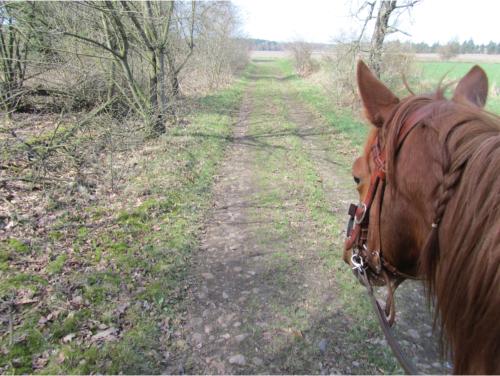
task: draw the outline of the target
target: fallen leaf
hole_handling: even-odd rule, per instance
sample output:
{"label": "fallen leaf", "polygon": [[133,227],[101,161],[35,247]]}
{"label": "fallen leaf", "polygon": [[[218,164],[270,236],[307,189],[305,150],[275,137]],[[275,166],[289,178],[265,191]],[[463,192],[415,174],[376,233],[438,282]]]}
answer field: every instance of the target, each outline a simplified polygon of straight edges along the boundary
{"label": "fallen leaf", "polygon": [[62,364],[65,360],[65,356],[64,352],[61,351],[58,355],[56,360],[58,364]]}
{"label": "fallen leaf", "polygon": [[64,343],[68,343],[72,341],[76,336],[76,333],[71,333],[67,335],[62,338],[62,342]]}
{"label": "fallen leaf", "polygon": [[16,306],[28,304],[32,304],[37,302],[40,300],[36,299],[32,299],[22,298],[22,299],[17,301],[14,303]]}
{"label": "fallen leaf", "polygon": [[118,331],[116,328],[112,327],[111,328],[101,331],[92,336],[91,341],[95,342],[100,341],[112,341],[117,339],[115,335]]}
{"label": "fallen leaf", "polygon": [[129,301],[124,303],[117,306],[116,311],[118,314],[119,315],[123,315],[127,309],[130,305]]}
{"label": "fallen leaf", "polygon": [[45,367],[48,362],[49,358],[48,354],[43,353],[41,357],[34,359],[32,363],[32,367],[35,369],[40,369]]}
{"label": "fallen leaf", "polygon": [[71,304],[77,308],[81,307],[84,303],[83,297],[81,296],[77,296],[72,299]]}

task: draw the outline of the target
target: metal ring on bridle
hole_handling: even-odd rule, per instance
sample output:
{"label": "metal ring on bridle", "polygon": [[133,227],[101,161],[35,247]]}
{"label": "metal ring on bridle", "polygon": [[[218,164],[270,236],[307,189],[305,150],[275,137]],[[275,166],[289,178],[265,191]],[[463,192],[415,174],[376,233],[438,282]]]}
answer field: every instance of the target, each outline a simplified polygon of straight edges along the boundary
{"label": "metal ring on bridle", "polygon": [[362,224],[360,223],[364,220],[367,209],[367,207],[365,203],[361,203],[360,205],[361,205],[363,209],[363,213],[360,219],[358,220],[356,216],[354,216],[354,222],[357,224]]}
{"label": "metal ring on bridle", "polygon": [[356,253],[353,253],[351,257],[351,261],[353,266],[352,270],[357,270],[361,272],[364,270],[364,263],[362,257]]}

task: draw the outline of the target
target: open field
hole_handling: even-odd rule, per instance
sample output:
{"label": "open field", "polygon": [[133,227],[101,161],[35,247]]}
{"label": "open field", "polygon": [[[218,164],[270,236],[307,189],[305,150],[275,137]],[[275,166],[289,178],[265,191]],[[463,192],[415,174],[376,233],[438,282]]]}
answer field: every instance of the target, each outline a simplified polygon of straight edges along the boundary
{"label": "open field", "polygon": [[488,77],[489,83],[489,93],[486,108],[488,110],[495,113],[500,114],[500,62],[490,62],[486,63],[480,62],[468,62],[464,61],[441,62],[433,61],[422,61],[417,62],[417,67],[422,70],[423,81],[436,85],[440,80],[444,78],[444,82],[456,81],[462,77],[471,69],[473,65],[478,64],[484,69]]}
{"label": "open field", "polygon": [[[425,85],[426,88],[431,87],[436,87],[440,80],[444,78],[444,82],[448,82],[456,80],[464,76],[471,67],[476,64],[480,65],[487,73],[489,80],[489,97],[486,108],[495,113],[500,113],[500,55],[472,54],[459,55],[453,58],[449,61],[441,61],[438,54],[415,54],[416,61],[415,66],[416,70],[422,72],[418,74],[420,85]],[[252,57],[257,59],[262,58],[290,58],[290,51],[252,51]],[[316,59],[320,59],[325,52],[315,51],[312,56]]]}
{"label": "open field", "polygon": [[[478,54],[462,54],[450,59],[450,62],[482,63],[500,63],[500,55]],[[252,58],[286,58],[290,57],[290,51],[268,51],[254,50],[250,52]],[[441,60],[438,54],[426,53],[420,54],[415,54],[416,59],[420,61],[441,61]],[[326,52],[320,51],[313,51],[313,57],[320,57]]]}

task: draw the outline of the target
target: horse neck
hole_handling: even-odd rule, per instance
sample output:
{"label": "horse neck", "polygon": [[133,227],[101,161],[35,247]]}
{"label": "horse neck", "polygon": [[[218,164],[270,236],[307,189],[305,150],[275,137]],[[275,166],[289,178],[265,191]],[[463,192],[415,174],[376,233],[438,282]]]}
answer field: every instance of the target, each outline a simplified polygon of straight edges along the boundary
{"label": "horse neck", "polygon": [[500,121],[471,112],[452,123],[445,123],[451,119],[441,118],[441,124],[435,124],[443,150],[443,171],[442,182],[435,198],[435,221],[439,221],[439,226],[431,235],[421,257],[422,271],[428,280],[431,293],[435,295],[436,309],[443,326],[443,332],[452,351],[455,365],[455,373],[500,373],[500,348],[498,341],[500,334],[500,289],[500,204],[499,200],[500,182],[498,176],[500,169]]}

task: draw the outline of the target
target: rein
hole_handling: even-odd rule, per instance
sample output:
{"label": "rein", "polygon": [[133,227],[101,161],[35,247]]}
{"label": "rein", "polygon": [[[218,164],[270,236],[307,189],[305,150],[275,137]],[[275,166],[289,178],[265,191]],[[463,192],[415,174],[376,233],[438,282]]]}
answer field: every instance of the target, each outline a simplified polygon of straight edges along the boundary
{"label": "rein", "polygon": [[404,370],[406,374],[411,374],[413,375],[418,374],[417,369],[413,362],[407,358],[405,356],[398,342],[394,336],[391,329],[391,324],[387,320],[385,312],[381,307],[374,295],[373,288],[367,276],[367,273],[357,271],[361,281],[366,288],[371,302],[378,319],[383,332],[389,345],[398,361]]}

